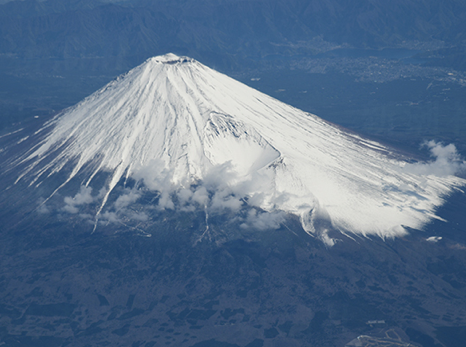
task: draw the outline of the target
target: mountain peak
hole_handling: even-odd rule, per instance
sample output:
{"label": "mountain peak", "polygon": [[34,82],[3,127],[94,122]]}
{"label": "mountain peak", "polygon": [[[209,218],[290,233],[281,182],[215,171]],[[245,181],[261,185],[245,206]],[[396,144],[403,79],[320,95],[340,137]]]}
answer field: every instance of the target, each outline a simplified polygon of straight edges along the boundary
{"label": "mountain peak", "polygon": [[158,63],[167,64],[176,64],[189,62],[193,62],[195,60],[194,59],[184,56],[178,56],[172,53],[167,53],[169,54],[161,55],[157,56],[149,59],[149,61]]}
{"label": "mountain peak", "polygon": [[[97,217],[106,207],[108,196],[122,179],[132,178],[148,189],[159,192],[158,208],[175,208],[175,199],[183,209],[238,209],[246,204],[269,212],[280,211],[298,215],[305,230],[312,234],[319,234],[331,245],[325,233],[332,228],[362,234],[377,234],[384,237],[405,234],[404,226],[418,228],[435,216],[435,209],[443,203],[443,197],[465,181],[451,175],[435,176],[401,160],[388,148],[345,131],[315,116],[296,109],[211,69],[197,62],[189,65],[189,69],[168,68],[166,64],[173,65],[196,61],[189,58],[168,54],[153,58],[114,81],[49,122],[39,133],[42,137],[21,161],[26,167],[18,179],[28,176],[36,185],[58,174],[68,177],[58,185],[57,190],[79,176],[85,187],[93,186],[99,173],[106,172],[108,176]],[[262,220],[258,225],[270,226]]]}

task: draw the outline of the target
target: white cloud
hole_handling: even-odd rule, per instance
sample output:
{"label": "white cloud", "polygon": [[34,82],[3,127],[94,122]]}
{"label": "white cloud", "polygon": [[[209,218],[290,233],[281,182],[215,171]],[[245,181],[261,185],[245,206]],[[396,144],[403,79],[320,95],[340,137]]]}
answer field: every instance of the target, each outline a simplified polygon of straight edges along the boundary
{"label": "white cloud", "polygon": [[142,222],[144,222],[148,221],[149,218],[145,212],[139,212],[131,211],[128,215],[129,218],[135,221]]}
{"label": "white cloud", "polygon": [[436,243],[442,239],[442,237],[436,236],[432,236],[428,238],[427,237],[426,241],[434,243]]}
{"label": "white cloud", "polygon": [[92,189],[91,187],[81,186],[79,191],[73,198],[69,197],[64,197],[65,206],[61,209],[69,213],[74,214],[78,213],[79,211],[78,206],[89,204],[93,202],[94,202],[94,198],[92,196]]}
{"label": "white cloud", "polygon": [[207,206],[209,199],[208,191],[207,190],[204,186],[199,186],[195,191],[192,197],[192,201],[196,202],[197,203],[202,206]]}
{"label": "white cloud", "polygon": [[282,211],[264,212],[266,211],[258,211],[252,208],[248,213],[245,222],[240,226],[243,228],[252,228],[261,230],[274,229],[278,229],[285,219],[286,214]]}
{"label": "white cloud", "polygon": [[131,190],[127,189],[128,193],[123,195],[120,195],[115,202],[114,205],[117,210],[120,210],[127,207],[132,204],[136,202],[140,197],[140,193],[136,190]]}
{"label": "white cloud", "polygon": [[160,192],[160,195],[158,203],[158,208],[162,210],[169,209],[169,210],[173,210],[175,209],[175,205],[172,200],[170,195],[170,191],[166,190],[164,190]]}
{"label": "white cloud", "polygon": [[145,166],[140,166],[134,170],[133,178],[138,181],[142,181],[148,189],[155,191],[172,190],[173,173],[165,167],[165,163],[161,160],[151,160]]}
{"label": "white cloud", "polygon": [[73,214],[75,214],[79,212],[79,210],[76,206],[69,204],[65,205],[62,209],[63,211]]}
{"label": "white cloud", "polygon": [[116,223],[120,222],[120,219],[116,213],[114,212],[105,211],[105,212],[100,215],[100,217],[99,222],[104,223]]}
{"label": "white cloud", "polygon": [[454,145],[450,144],[445,146],[441,143],[433,141],[427,141],[422,146],[426,147],[431,151],[431,156],[436,159],[429,162],[421,162],[412,164],[408,164],[403,168],[407,172],[419,175],[425,175],[446,176],[459,174],[466,171],[466,161],[462,160]]}
{"label": "white cloud", "polygon": [[46,214],[50,213],[50,211],[48,207],[45,202],[45,200],[41,198],[38,202],[39,206],[37,209],[37,212],[40,214]]}

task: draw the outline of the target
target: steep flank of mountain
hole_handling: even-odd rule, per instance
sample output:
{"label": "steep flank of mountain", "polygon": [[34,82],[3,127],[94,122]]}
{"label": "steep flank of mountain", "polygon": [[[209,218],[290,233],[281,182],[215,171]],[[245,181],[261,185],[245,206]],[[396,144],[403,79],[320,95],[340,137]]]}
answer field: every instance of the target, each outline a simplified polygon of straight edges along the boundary
{"label": "steep flank of mountain", "polygon": [[56,117],[36,134],[41,140],[16,163],[26,165],[18,180],[28,180],[38,186],[48,177],[69,172],[58,190],[80,174],[84,186],[95,186],[93,178],[101,172],[110,172],[110,178],[105,185],[97,217],[105,206],[109,195],[122,179],[134,179],[150,189],[161,192],[164,198],[159,207],[173,207],[170,197],[177,194],[187,201],[208,208],[207,198],[201,198],[206,187],[214,191],[228,192],[214,195],[218,205],[231,208],[246,203],[270,211],[283,211],[298,215],[306,232],[322,234],[323,239],[330,228],[364,234],[377,234],[384,237],[404,234],[404,226],[419,228],[434,216],[435,209],[443,203],[443,197],[465,182],[451,174],[463,165],[455,155],[453,148],[436,148],[437,162],[426,164],[408,164],[382,145],[364,139],[252,89],[189,58],[168,54],[152,58]]}

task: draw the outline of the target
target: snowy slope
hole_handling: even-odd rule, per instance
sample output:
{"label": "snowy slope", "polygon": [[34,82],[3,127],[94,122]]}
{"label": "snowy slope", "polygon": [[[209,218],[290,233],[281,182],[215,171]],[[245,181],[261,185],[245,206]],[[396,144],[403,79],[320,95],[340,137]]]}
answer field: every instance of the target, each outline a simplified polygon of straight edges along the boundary
{"label": "snowy slope", "polygon": [[105,205],[108,194],[123,177],[137,178],[151,189],[166,190],[167,194],[190,190],[190,201],[206,204],[202,199],[195,199],[196,192],[190,185],[210,181],[216,174],[217,184],[229,187],[235,196],[248,199],[249,203],[269,211],[280,210],[299,215],[306,230],[313,234],[315,217],[324,219],[340,230],[363,234],[396,235],[404,233],[403,226],[418,228],[434,216],[436,207],[443,203],[443,197],[465,181],[451,175],[435,175],[412,169],[411,165],[396,159],[386,147],[344,131],[315,116],[296,109],[248,87],[189,58],[169,54],[152,58],[106,86],[46,124],[42,131],[47,136],[21,160],[29,166],[21,177],[33,175],[35,185],[46,177],[58,172],[66,165],[73,165],[68,181],[92,163],[85,185],[90,185],[95,174],[102,170],[112,173],[101,206]]}

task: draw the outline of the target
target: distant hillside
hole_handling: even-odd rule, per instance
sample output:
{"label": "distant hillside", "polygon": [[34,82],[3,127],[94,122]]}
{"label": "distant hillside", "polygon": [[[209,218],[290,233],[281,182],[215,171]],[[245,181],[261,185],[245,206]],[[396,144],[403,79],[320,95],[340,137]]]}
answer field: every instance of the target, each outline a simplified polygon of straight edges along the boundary
{"label": "distant hillside", "polygon": [[36,115],[48,116],[77,102],[118,75],[140,64],[148,58],[170,52],[191,57],[222,72],[239,74],[264,69],[274,71],[284,62],[315,56],[342,47],[379,49],[387,46],[419,51],[418,61],[422,61],[424,65],[439,66],[457,70],[466,70],[466,2],[458,0],[439,1],[435,0],[357,0],[96,0],[2,0],[0,4],[0,129]]}
{"label": "distant hillside", "polygon": [[316,51],[312,44],[312,39],[319,37],[325,41],[340,44],[346,43],[352,46],[378,48],[388,46],[406,45],[414,41],[423,43],[435,41],[444,42],[447,46],[464,44],[466,37],[466,2],[457,0],[441,1],[429,0],[387,1],[377,0],[356,2],[347,0],[257,0],[253,1],[213,0],[188,1],[140,0],[121,2],[78,0],[56,0],[42,1],[27,0],[10,2],[0,6],[0,54],[12,55],[20,59],[62,59],[83,58],[112,60],[98,66],[105,69],[107,64],[120,69],[125,69],[141,62],[147,57],[172,51],[181,54],[187,54],[211,64],[226,68],[245,59],[249,61],[271,54],[311,54]]}

